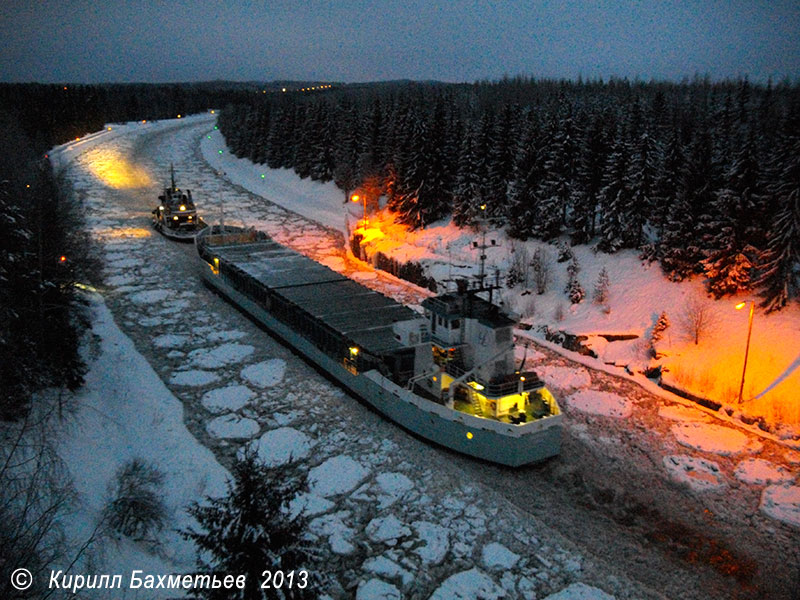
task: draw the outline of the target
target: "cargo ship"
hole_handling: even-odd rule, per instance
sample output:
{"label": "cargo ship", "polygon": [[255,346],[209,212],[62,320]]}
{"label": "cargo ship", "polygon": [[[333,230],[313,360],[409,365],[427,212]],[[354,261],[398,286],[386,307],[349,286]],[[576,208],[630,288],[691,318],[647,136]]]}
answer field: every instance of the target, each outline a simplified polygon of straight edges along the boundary
{"label": "cargo ship", "polygon": [[560,453],[562,415],[558,403],[534,371],[520,371],[515,362],[512,318],[488,299],[483,282],[459,281],[457,289],[422,301],[423,315],[289,248],[278,244],[263,232],[216,226],[200,231],[195,238],[203,281],[345,388],[387,418],[417,436],[454,451],[493,463],[516,467],[550,458]]}

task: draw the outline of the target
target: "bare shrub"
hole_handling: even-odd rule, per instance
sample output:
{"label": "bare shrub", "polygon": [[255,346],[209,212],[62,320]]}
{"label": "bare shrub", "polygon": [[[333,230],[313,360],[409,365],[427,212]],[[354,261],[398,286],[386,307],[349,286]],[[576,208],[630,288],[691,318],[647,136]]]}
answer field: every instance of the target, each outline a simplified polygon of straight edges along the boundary
{"label": "bare shrub", "polygon": [[530,261],[527,249],[524,245],[520,246],[512,246],[510,257],[510,264],[506,279],[507,287],[514,288],[517,284],[521,284],[527,288],[530,271]]}
{"label": "bare shrub", "polygon": [[525,318],[531,318],[535,316],[536,312],[536,303],[535,298],[531,297],[530,296],[524,304],[522,311],[522,316]]}
{"label": "bare shrub", "polygon": [[711,333],[715,328],[718,322],[717,316],[712,305],[698,297],[690,297],[686,302],[679,317],[679,325],[682,331],[697,345],[701,337]]}
{"label": "bare shrub", "polygon": [[553,317],[555,321],[559,322],[563,321],[564,317],[564,305],[560,303],[555,307]]}
{"label": "bare shrub", "polygon": [[118,469],[111,487],[110,500],[104,511],[104,519],[108,526],[115,531],[134,540],[142,540],[163,529],[166,518],[166,507],[162,501],[163,493],[164,474],[156,467],[137,457],[128,461]]}

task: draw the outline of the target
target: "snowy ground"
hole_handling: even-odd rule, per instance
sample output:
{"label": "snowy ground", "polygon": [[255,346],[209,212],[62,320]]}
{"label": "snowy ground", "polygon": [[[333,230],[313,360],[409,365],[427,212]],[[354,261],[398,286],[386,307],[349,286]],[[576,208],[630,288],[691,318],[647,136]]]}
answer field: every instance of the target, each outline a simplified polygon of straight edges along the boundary
{"label": "snowy ground", "polygon": [[[636,503],[653,495],[653,511],[679,510],[692,527],[704,527],[730,544],[741,538],[754,547],[734,548],[738,557],[783,555],[800,528],[800,488],[797,484],[798,454],[788,447],[712,419],[703,412],[646,391],[631,382],[577,364],[544,346],[528,352],[529,367],[540,368],[567,412],[564,454],[544,467],[518,472],[499,470],[433,449],[367,411],[201,286],[194,274],[193,248],[169,243],[148,228],[149,211],[170,162],[175,162],[177,184],[191,188],[200,208],[221,203],[227,220],[257,226],[283,242],[348,273],[364,272],[342,251],[342,226],[316,225],[299,215],[320,216],[313,203],[334,194],[328,187],[262,169],[217,152],[213,120],[207,116],[170,122],[115,126],[113,131],[59,153],[73,162],[68,174],[92,213],[91,225],[106,254],[105,299],[118,323],[184,407],[183,423],[202,445],[171,451],[151,443],[153,438],[172,438],[174,431],[140,429],[136,419],[124,420],[137,444],[121,456],[149,447],[167,463],[177,456],[190,460],[210,449],[223,465],[250,443],[267,464],[299,469],[310,488],[294,505],[312,517],[311,532],[328,555],[331,582],[323,593],[335,598],[544,598],[556,593],[555,598],[691,598],[724,597],[739,585],[704,565],[692,565],[636,540],[664,534],[659,513],[641,511]],[[419,291],[387,278],[367,276],[365,283],[412,304],[419,301]],[[288,199],[287,211],[243,189],[247,172],[270,200]],[[95,386],[138,401],[153,399],[127,388],[108,388],[99,379]],[[580,509],[586,492],[591,512]],[[86,447],[77,447],[73,455],[89,454]]]}

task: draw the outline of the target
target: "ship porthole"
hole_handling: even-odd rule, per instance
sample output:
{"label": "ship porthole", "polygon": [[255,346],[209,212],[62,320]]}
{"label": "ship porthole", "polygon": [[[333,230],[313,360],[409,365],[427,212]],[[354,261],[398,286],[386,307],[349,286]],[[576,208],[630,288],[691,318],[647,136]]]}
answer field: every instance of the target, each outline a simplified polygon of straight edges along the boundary
{"label": "ship porthole", "polygon": [[467,439],[473,439],[473,433],[471,432],[467,432],[466,435]]}

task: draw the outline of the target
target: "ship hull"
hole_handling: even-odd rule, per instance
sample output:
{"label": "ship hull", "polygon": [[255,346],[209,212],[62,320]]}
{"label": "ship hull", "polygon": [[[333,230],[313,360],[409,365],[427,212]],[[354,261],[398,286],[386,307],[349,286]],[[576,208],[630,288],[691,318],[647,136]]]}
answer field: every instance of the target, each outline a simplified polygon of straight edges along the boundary
{"label": "ship hull", "polygon": [[201,275],[205,283],[264,326],[270,333],[296,350],[308,360],[384,416],[414,434],[451,450],[490,462],[513,467],[517,467],[541,461],[559,454],[561,442],[561,414],[521,425],[514,425],[480,418],[453,410],[424,398],[398,385],[375,370],[353,374],[328,355],[321,351],[309,340],[296,332],[212,271],[204,261]]}
{"label": "ship hull", "polygon": [[198,219],[197,223],[190,228],[185,228],[172,229],[163,225],[160,221],[154,221],[153,224],[154,228],[165,237],[173,241],[188,243],[193,243],[198,233],[207,227],[207,225],[202,219]]}

